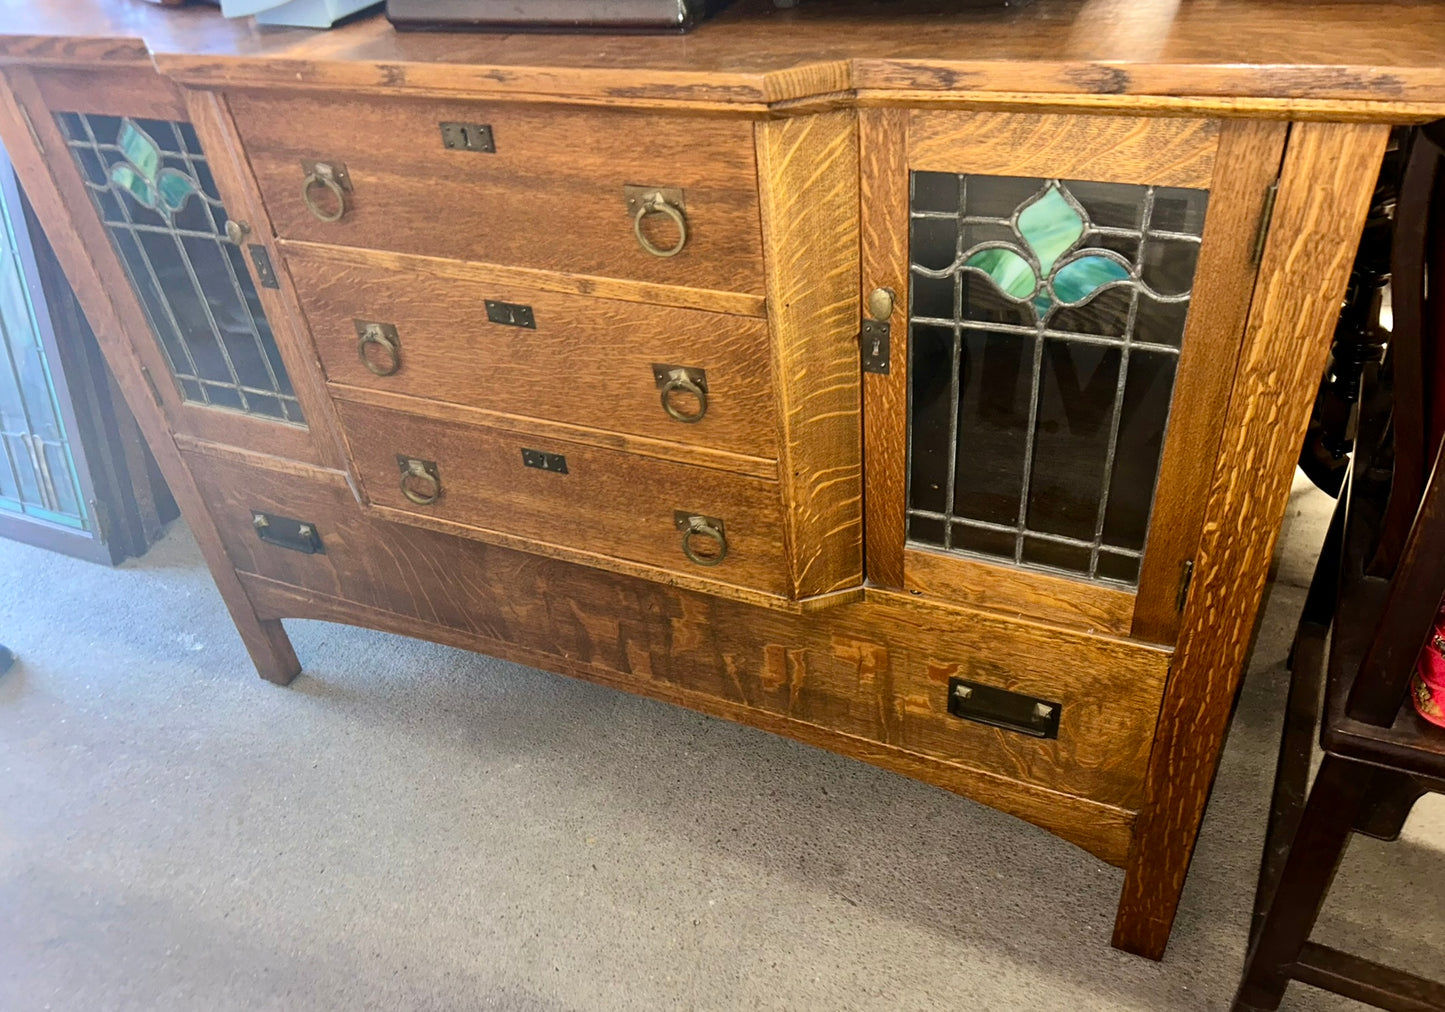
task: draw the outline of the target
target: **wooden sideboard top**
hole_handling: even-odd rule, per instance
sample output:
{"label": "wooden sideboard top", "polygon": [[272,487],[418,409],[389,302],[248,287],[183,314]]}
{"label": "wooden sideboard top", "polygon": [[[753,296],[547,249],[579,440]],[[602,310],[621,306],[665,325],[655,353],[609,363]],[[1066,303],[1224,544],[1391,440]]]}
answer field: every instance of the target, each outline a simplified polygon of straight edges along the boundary
{"label": "wooden sideboard top", "polygon": [[379,14],[327,31],[258,27],[249,19],[227,20],[210,8],[164,9],[134,0],[68,0],[64,5],[0,0],[0,63],[155,66],[178,80],[202,85],[278,85],[570,98],[584,101],[658,103],[781,111],[790,104],[1014,101],[1020,96],[1061,105],[1178,108],[1250,115],[1409,120],[1445,115],[1445,7],[1434,0],[1311,3],[1295,0],[1044,0],[961,11],[959,0],[806,0],[794,10],[775,10],[768,0],[740,0],[687,36],[399,33]]}

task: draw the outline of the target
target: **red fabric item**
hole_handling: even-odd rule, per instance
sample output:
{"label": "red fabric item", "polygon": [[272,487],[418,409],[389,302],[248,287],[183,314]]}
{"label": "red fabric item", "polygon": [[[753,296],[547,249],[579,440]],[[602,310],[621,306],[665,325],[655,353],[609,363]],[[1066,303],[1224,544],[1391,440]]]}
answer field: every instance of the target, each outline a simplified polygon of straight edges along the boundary
{"label": "red fabric item", "polygon": [[1429,641],[1421,652],[1411,686],[1411,698],[1418,713],[1426,720],[1441,727],[1445,727],[1445,607],[1441,608]]}

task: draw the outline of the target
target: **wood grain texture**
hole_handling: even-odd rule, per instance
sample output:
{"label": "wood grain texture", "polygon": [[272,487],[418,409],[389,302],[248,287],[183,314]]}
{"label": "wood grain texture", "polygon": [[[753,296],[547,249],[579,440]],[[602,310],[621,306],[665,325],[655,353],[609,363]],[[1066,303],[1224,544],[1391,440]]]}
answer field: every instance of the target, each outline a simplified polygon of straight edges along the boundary
{"label": "wood grain texture", "polygon": [[[287,267],[297,287],[327,378],[332,382],[481,408],[494,412],[549,420],[776,461],[777,435],[766,323],[758,319],[539,291],[493,281],[465,282],[425,273],[339,265],[325,258],[307,259],[304,255],[288,257]],[[652,367],[656,362],[706,370],[706,413],[699,423],[678,422],[664,411]],[[377,376],[360,360],[355,320],[388,322],[398,329],[401,366],[391,375]],[[488,299],[530,306],[534,328],[490,323],[483,308]],[[693,411],[697,403],[689,395],[680,408]]]}
{"label": "wood grain texture", "polygon": [[183,92],[176,84],[148,68],[133,70],[106,68],[99,80],[94,70],[49,69],[35,78],[48,109],[94,114],[127,115],[138,117],[184,121],[189,119]]}
{"label": "wood grain texture", "polygon": [[905,590],[943,600],[1078,627],[1087,631],[1121,635],[1128,635],[1135,606],[1135,595],[1129,591],[1081,579],[1079,580],[913,547],[904,550]]}
{"label": "wood grain texture", "polygon": [[1254,249],[1268,188],[1278,174],[1287,125],[1247,120],[1223,124],[1200,252],[1192,287],[1191,310],[1186,325],[1160,462],[1131,635],[1151,642],[1174,643],[1179,625],[1178,591],[1184,564],[1195,557],[1213,470],[1204,463],[1217,459],[1255,278]]}
{"label": "wood grain texture", "polygon": [[921,110],[908,114],[908,168],[917,171],[965,172],[992,175],[1056,178],[1200,188],[1209,186],[1218,141],[1219,123],[1210,119],[1079,116],[1012,112]]}
{"label": "wood grain texture", "polygon": [[880,287],[895,293],[890,323],[890,372],[862,374],[863,394],[866,564],[868,580],[884,587],[901,588],[904,584],[908,439],[909,289],[909,180],[906,143],[908,114],[902,109],[867,109],[859,111],[861,261],[862,267],[858,306],[866,306],[869,292]]}
{"label": "wood grain texture", "polygon": [[781,421],[779,466],[786,508],[786,541],[791,570],[791,597],[810,597],[862,583],[861,391],[857,341],[859,268],[857,130],[853,111],[839,111],[756,124],[756,139],[762,226],[768,253],[766,273],[774,384]]}
{"label": "wood grain texture", "polygon": [[1276,97],[1237,97],[1208,95],[1106,94],[1084,94],[1042,91],[1034,92],[1003,90],[971,91],[957,90],[861,88],[851,93],[849,104],[860,109],[886,107],[1019,111],[1046,113],[1257,119],[1284,121],[1381,122],[1396,124],[1424,123],[1445,114],[1445,105],[1437,101],[1410,102],[1333,99],[1300,99]]}
{"label": "wood grain texture", "polygon": [[[342,400],[338,406],[361,482],[371,504],[457,525],[456,530],[500,533],[586,553],[602,560],[610,557],[789,597],[777,483],[552,438],[475,425],[459,425]],[[676,510],[720,519],[725,526],[727,557],[716,567],[702,567],[685,558],[673,517]],[[401,492],[397,454],[437,463],[442,497],[431,506],[410,503]],[[565,474],[524,466],[523,449],[564,455],[568,470]]]}
{"label": "wood grain texture", "polygon": [[326,33],[252,27],[197,7],[171,11],[113,0],[68,0],[65,4],[4,0],[0,5],[0,61],[51,62],[88,67],[107,60],[143,65],[151,53],[162,69],[189,80],[215,84],[251,81],[286,85],[570,97],[612,101],[758,106],[858,88],[959,93],[1028,91],[1104,98],[1179,97],[1203,103],[1248,96],[1355,104],[1445,102],[1445,29],[1431,0],[1372,0],[1313,6],[1305,19],[1291,0],[1107,8],[1063,0],[983,8],[924,2],[890,3],[884,11],[866,0],[834,0],[779,12],[766,0],[741,0],[684,37],[596,36],[397,33],[379,16],[359,19]]}
{"label": "wood grain texture", "polygon": [[1121,865],[1127,852],[1134,812],[1028,783],[964,761],[945,761],[692,689],[687,684],[661,681],[645,671],[620,672],[606,665],[500,639],[482,632],[424,621],[302,589],[243,572],[239,576],[259,612],[270,617],[302,617],[344,623],[432,640],[647,696],[754,727],[835,752],[948,790],[1032,823],[1110,864]]}
{"label": "wood grain texture", "polygon": [[466,283],[494,283],[564,294],[575,294],[626,302],[694,309],[728,315],[762,317],[766,316],[766,301],[764,295],[714,291],[673,285],[654,284],[497,264],[471,262],[279,239],[278,246],[287,256],[331,264],[338,269],[377,269],[403,271]]}
{"label": "wood grain texture", "polygon": [[[257,456],[250,462],[187,454],[198,480],[222,515],[227,547],[239,568],[291,586],[426,623],[434,629],[487,637],[490,652],[500,641],[537,652],[529,662],[555,668],[559,658],[590,665],[632,692],[688,691],[693,705],[720,703],[772,714],[882,746],[1130,810],[1141,788],[1151,733],[1168,659],[1168,652],[965,610],[922,605],[905,595],[872,592],[867,600],[808,617],[778,612],[381,520],[357,510],[339,473],[317,471],[308,481]],[[947,715],[948,680],[955,675],[1060,701],[1063,706],[1058,740],[1048,741],[960,720]],[[305,555],[262,543],[251,526],[252,510],[274,511],[316,523],[326,553]],[[1067,822],[1068,804],[1059,797],[1062,808],[1048,817],[1056,824]]]}
{"label": "wood grain texture", "polygon": [[777,484],[777,460],[707,449],[604,429],[567,424],[527,416],[511,415],[444,401],[407,396],[374,389],[334,383],[330,388],[336,397],[354,404],[367,405],[445,422],[501,428],[520,435],[530,435],[619,451],[635,456],[673,462],[766,480]]}
{"label": "wood grain texture", "polygon": [[1149,767],[1148,792],[1132,846],[1114,934],[1114,946],[1156,959],[1162,956],[1176,911],[1248,649],[1298,451],[1387,138],[1386,127],[1339,124],[1301,124],[1293,127],[1284,160],[1279,194],[1253,300],[1198,549],[1198,560]]}
{"label": "wood grain texture", "polygon": [[[32,135],[50,152],[64,152],[63,141],[44,106],[34,79],[25,70],[11,69],[0,77],[0,140],[94,332],[107,363],[211,571],[225,605],[260,675],[271,681],[286,685],[299,671],[299,664],[279,620],[259,618],[232,568],[211,515],[171,439],[169,419],[153,399],[141,369],[145,361],[138,349],[154,350],[154,340],[147,327],[136,328],[138,309],[126,288],[114,288],[112,278],[120,269],[105,239],[88,198],[59,183]],[[117,305],[126,307],[125,316],[117,311]],[[28,103],[28,113],[22,113],[22,103]]]}
{"label": "wood grain texture", "polygon": [[[264,94],[240,91],[227,96],[278,234],[287,238],[699,288],[757,294],[763,291],[756,174],[748,121],[604,109],[582,110],[325,94]],[[689,236],[682,252],[667,259],[646,253],[636,239],[622,187],[632,185],[682,188]],[[341,162],[346,166],[352,185],[345,216],[333,224],[317,220],[302,202],[303,159]],[[491,125],[496,153],[444,149],[439,125],[443,121]],[[643,223],[655,244],[671,245],[677,230],[659,214]]]}
{"label": "wood grain texture", "polygon": [[[307,422],[318,463],[326,467],[345,468],[345,452],[339,426],[292,282],[284,270],[276,270],[277,288],[261,285],[247,257],[256,296],[264,311],[287,374]],[[186,113],[207,156],[207,162],[230,219],[244,223],[247,228],[246,245],[262,245],[274,266],[282,263],[274,241],[274,232],[223,98],[215,94],[190,90],[184,94]]]}

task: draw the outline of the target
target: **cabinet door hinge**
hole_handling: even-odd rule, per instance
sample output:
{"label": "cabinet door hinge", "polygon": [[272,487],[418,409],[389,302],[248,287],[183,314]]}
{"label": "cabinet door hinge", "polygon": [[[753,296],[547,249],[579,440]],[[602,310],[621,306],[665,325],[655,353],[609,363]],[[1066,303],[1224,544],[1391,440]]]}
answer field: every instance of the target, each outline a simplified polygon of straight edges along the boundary
{"label": "cabinet door hinge", "polygon": [[1275,206],[1279,183],[1277,178],[1267,188],[1260,216],[1258,229],[1251,258],[1251,263],[1256,266],[1261,262]]}
{"label": "cabinet door hinge", "polygon": [[152,375],[147,366],[141,364],[140,368],[141,374],[147,386],[155,404],[159,408],[165,407],[159,390]]}
{"label": "cabinet door hinge", "polygon": [[1194,569],[1194,560],[1187,560],[1182,564],[1181,574],[1176,597],[1176,610],[1182,613],[1187,602]]}

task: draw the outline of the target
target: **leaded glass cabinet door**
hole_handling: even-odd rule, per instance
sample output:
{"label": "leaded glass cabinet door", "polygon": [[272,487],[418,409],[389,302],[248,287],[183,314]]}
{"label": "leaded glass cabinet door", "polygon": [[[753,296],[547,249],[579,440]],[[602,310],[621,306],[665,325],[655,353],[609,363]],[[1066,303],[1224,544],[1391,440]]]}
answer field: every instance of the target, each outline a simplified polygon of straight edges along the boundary
{"label": "leaded glass cabinet door", "polygon": [[[269,226],[251,214],[232,216],[230,204],[248,204],[248,194],[236,192],[233,146],[221,142],[219,154],[208,150],[180,92],[157,75],[118,73],[90,83],[71,72],[55,71],[35,76],[46,108],[31,111],[32,120],[47,117],[55,124],[66,150],[50,161],[66,198],[91,209],[100,227],[96,234],[82,236],[101,267],[131,298],[115,300],[156,398],[176,433],[304,460],[319,461],[302,395],[295,389],[283,352],[297,347],[286,311],[266,289],[275,286],[277,261],[268,248]],[[107,247],[112,256],[104,262],[98,247]],[[233,179],[229,192],[222,193],[228,173]]]}
{"label": "leaded glass cabinet door", "polygon": [[869,110],[862,113],[865,304],[879,317],[890,307],[877,288],[893,292],[886,366],[864,360],[870,579],[923,594],[1107,632],[1169,642],[1176,628],[1179,590],[1191,567],[1254,274],[1253,249],[1283,146],[1283,126],[1186,119]]}

